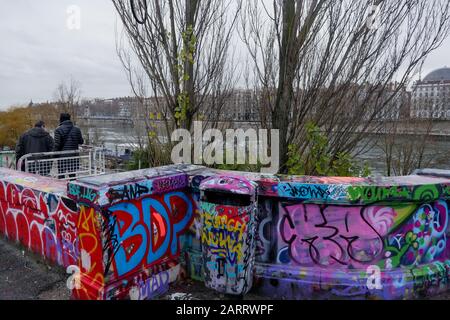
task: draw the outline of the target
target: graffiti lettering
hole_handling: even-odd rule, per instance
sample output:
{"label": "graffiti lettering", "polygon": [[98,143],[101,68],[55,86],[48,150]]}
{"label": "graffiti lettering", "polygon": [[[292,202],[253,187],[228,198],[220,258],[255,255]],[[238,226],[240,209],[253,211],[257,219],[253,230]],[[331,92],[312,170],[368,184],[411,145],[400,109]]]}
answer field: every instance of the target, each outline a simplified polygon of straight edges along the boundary
{"label": "graffiti lettering", "polygon": [[280,183],[278,187],[278,192],[279,196],[284,197],[303,199],[318,199],[327,200],[331,199],[336,200],[345,199],[346,194],[344,188],[336,188],[336,186],[319,185],[307,184]]}
{"label": "graffiti lettering", "polygon": [[112,259],[115,272],[120,277],[125,275],[132,271],[139,266],[150,266],[165,258],[179,256],[179,237],[188,229],[193,218],[193,213],[194,205],[191,199],[183,192],[174,192],[159,196],[148,197],[137,201],[119,203],[109,208],[110,216],[116,219],[113,235],[115,239],[120,245]]}
{"label": "graffiti lettering", "polygon": [[323,266],[367,263],[372,261],[380,255],[383,249],[382,239],[377,230],[368,223],[364,215],[364,209],[360,207],[344,207],[301,204],[299,205],[286,205],[283,209],[287,212],[281,220],[280,229],[282,240],[289,244],[289,253],[292,260],[296,263],[301,265],[318,264]]}
{"label": "graffiti lettering", "polygon": [[82,187],[78,185],[73,184],[69,184],[69,194],[81,200],[87,200],[90,202],[94,202],[97,197],[97,193],[93,190],[89,188],[85,187]]}
{"label": "graffiti lettering", "polygon": [[410,191],[405,187],[391,187],[383,188],[385,187],[367,186],[349,186],[347,189],[350,201],[356,201],[361,200],[367,203],[382,201],[392,199],[408,199],[410,196]]}
{"label": "graffiti lettering", "polygon": [[370,290],[381,290],[383,287],[381,283],[381,270],[378,266],[374,265],[375,266],[370,266],[368,267],[366,272],[368,276],[367,281],[367,288]]}
{"label": "graffiti lettering", "polygon": [[144,195],[149,193],[150,192],[150,188],[144,185],[138,184],[137,183],[133,185],[125,185],[118,188],[110,188],[107,194],[106,195],[110,202],[114,200],[130,200],[139,198]]}
{"label": "graffiti lettering", "polygon": [[146,300],[154,298],[164,293],[168,290],[170,277],[168,271],[163,271],[158,274],[151,277],[144,281],[140,280],[138,283],[138,287],[133,287],[130,296],[132,300]]}
{"label": "graffiti lettering", "polygon": [[362,201],[367,204],[376,202],[385,201],[405,200],[422,201],[430,202],[431,201],[438,200],[440,192],[437,185],[422,185],[417,187],[397,186],[386,187],[370,186],[349,186],[347,189],[349,200],[354,202],[357,201]]}
{"label": "graffiti lettering", "polygon": [[205,281],[206,285],[212,288],[220,289],[220,291],[235,294],[240,294],[247,291],[250,287],[252,282],[252,277],[251,272],[256,242],[254,242],[256,206],[253,204],[247,207],[239,207],[224,205],[218,205],[206,202],[201,202],[202,216],[202,235],[203,255],[205,274]]}
{"label": "graffiti lettering", "polygon": [[179,189],[185,188],[188,184],[188,176],[186,175],[181,175],[177,176],[169,177],[159,179],[155,179],[153,182],[154,191],[157,193],[160,193],[172,191]]}
{"label": "graffiti lettering", "polygon": [[225,259],[230,263],[235,264],[237,260],[242,259],[242,248],[244,236],[247,226],[245,219],[235,218],[230,218],[226,215],[219,216],[204,212],[204,223],[202,235],[202,243],[203,243],[211,247],[212,252]]}

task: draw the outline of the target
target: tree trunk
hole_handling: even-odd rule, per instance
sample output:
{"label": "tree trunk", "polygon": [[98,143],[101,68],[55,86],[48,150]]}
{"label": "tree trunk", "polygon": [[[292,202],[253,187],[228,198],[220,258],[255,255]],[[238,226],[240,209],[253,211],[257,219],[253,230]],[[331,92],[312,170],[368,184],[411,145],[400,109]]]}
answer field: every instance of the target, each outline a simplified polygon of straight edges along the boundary
{"label": "tree trunk", "polygon": [[193,108],[195,106],[194,81],[194,65],[193,60],[195,56],[195,52],[192,52],[190,48],[190,43],[194,36],[195,14],[198,4],[198,0],[186,0],[186,13],[185,11],[186,26],[185,31],[186,35],[184,41],[184,48],[185,52],[192,55],[192,60],[190,60],[190,57],[186,57],[184,63],[184,67],[185,75],[187,76],[184,80],[184,90],[187,94],[188,101],[187,105],[186,116],[184,127],[189,130],[191,129],[194,115],[195,114]]}
{"label": "tree trunk", "polygon": [[288,132],[290,113],[291,108],[290,104],[293,100],[293,84],[295,76],[296,62],[295,51],[294,49],[295,45],[293,42],[296,38],[293,33],[295,29],[294,26],[296,14],[295,13],[295,2],[292,0],[283,0],[283,11],[282,44],[280,48],[279,60],[280,66],[279,71],[277,95],[275,102],[275,107],[272,111],[272,118],[273,128],[280,131],[279,151],[280,163],[280,173],[286,173],[287,169],[286,164],[288,160]]}

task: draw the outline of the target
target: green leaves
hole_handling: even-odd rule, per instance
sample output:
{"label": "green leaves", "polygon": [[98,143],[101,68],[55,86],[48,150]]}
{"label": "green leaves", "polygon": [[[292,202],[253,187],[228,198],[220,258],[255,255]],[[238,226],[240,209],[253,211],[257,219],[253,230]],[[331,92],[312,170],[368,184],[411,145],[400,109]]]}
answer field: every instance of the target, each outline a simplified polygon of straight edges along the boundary
{"label": "green leaves", "polygon": [[189,109],[189,105],[190,103],[188,94],[186,92],[182,92],[177,98],[177,102],[178,104],[176,108],[175,109],[175,118],[177,121],[179,125],[181,121],[182,121],[186,120],[187,116],[187,110]]}
{"label": "green leaves", "polygon": [[[180,76],[179,79],[182,84],[191,80],[192,80],[188,72],[188,68],[186,64],[194,65],[195,61],[195,54],[197,46],[197,39],[194,33],[192,25],[189,25],[186,29],[186,31],[182,33],[182,36],[184,45],[180,52],[178,56],[178,62],[177,69]],[[189,98],[189,93],[185,87],[182,92],[177,96],[177,105],[175,109],[175,120],[177,121],[177,125],[180,126],[183,121],[187,120],[187,113],[191,106],[189,105],[193,102]]]}
{"label": "green leaves", "polygon": [[366,162],[362,165],[356,162],[349,153],[340,152],[335,156],[329,151],[329,142],[325,134],[321,132],[319,127],[311,121],[306,124],[306,137],[308,144],[308,148],[302,154],[297,145],[292,144],[288,146],[288,159],[287,164],[288,170],[288,174],[297,175],[310,175],[333,176],[366,176],[370,175],[370,168]]}

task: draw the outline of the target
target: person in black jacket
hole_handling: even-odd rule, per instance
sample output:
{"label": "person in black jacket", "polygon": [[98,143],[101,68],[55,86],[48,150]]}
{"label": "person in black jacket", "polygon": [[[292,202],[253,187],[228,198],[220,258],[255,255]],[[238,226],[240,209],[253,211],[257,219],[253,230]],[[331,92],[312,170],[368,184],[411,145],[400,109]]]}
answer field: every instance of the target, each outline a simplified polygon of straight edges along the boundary
{"label": "person in black jacket", "polygon": [[[60,123],[59,127],[55,131],[55,136],[54,151],[65,151],[78,150],[80,145],[84,144],[84,140],[82,136],[81,130],[72,123],[70,114],[62,113],[60,116]],[[75,152],[72,154],[64,154],[64,157],[75,157],[74,159],[66,159],[58,161],[58,178],[60,179],[64,178],[66,172],[74,172],[79,170],[79,159],[75,158],[80,154]],[[72,173],[68,175],[71,178],[75,177],[75,174]]]}
{"label": "person in black jacket", "polygon": [[[38,153],[51,152],[53,149],[54,143],[53,139],[50,135],[45,129],[45,124],[42,120],[35,123],[35,127],[31,129],[26,132],[20,137],[16,146],[16,161],[18,162],[21,157],[27,154]],[[42,162],[38,164],[32,162],[29,166],[29,172],[33,173],[37,173],[46,176],[50,173],[50,163]],[[24,162],[19,170],[25,171]],[[42,159],[42,157],[34,157],[34,160]]]}

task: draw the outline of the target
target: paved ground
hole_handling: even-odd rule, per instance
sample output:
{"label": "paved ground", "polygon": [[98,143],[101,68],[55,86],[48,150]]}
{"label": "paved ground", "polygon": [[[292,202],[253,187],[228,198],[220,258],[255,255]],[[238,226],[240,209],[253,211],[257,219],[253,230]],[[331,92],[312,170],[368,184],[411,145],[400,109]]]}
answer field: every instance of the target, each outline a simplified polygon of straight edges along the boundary
{"label": "paved ground", "polygon": [[70,293],[65,284],[67,277],[63,268],[59,268],[51,267],[45,264],[33,254],[28,251],[23,250],[17,246],[11,244],[4,239],[0,237],[0,299],[17,300],[37,300],[41,299],[48,300],[65,300],[70,298]]}
{"label": "paved ground", "polygon": [[[165,300],[222,300],[220,301],[229,300],[235,300],[239,298],[234,296],[221,294],[204,286],[201,282],[189,280],[186,280],[172,286],[169,291],[165,296],[160,299]],[[269,298],[251,293],[244,296],[244,300],[269,300]]]}
{"label": "paved ground", "polygon": [[[28,251],[22,249],[18,246],[10,243],[0,236],[0,300],[66,300],[70,299],[70,292],[66,286],[68,275],[63,267],[49,266],[42,261],[39,257]],[[168,294],[161,298],[165,300],[194,299],[229,300],[231,297],[220,294],[212,290],[208,289],[198,282],[188,280],[176,285],[172,286]],[[251,299],[264,299],[264,297],[257,296],[249,294],[245,298],[246,300]]]}
{"label": "paved ground", "polygon": [[[66,286],[68,274],[66,274],[64,268],[58,267],[51,267],[44,263],[37,256],[10,243],[0,236],[0,300],[66,300],[70,299],[70,293]],[[171,287],[170,291],[161,299],[180,300],[201,300],[205,299],[216,300],[230,300],[232,298],[208,289],[199,282],[187,280]],[[252,294],[245,295],[245,300],[252,300],[256,299],[265,300],[268,298]],[[450,292],[433,298],[432,300],[450,300]]]}

